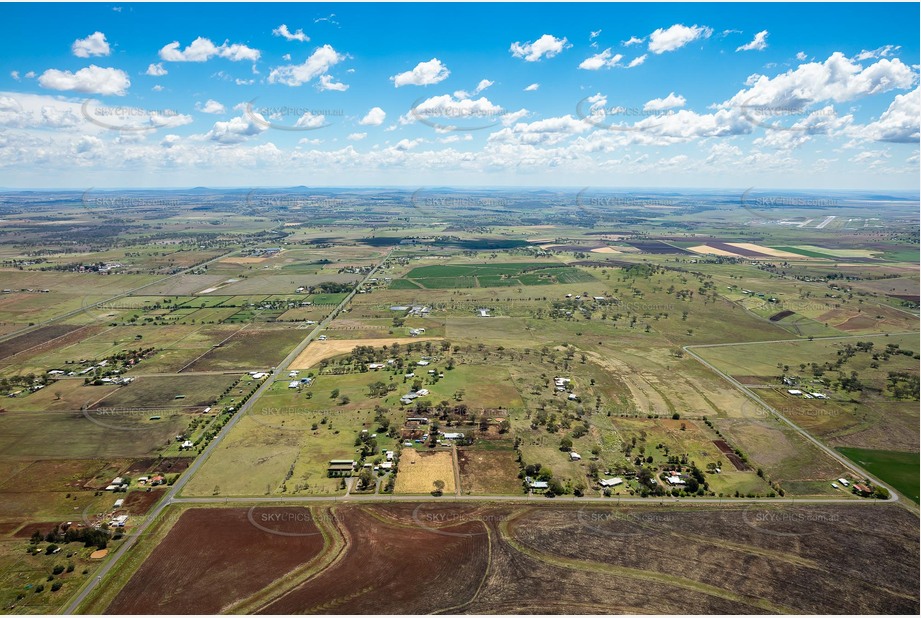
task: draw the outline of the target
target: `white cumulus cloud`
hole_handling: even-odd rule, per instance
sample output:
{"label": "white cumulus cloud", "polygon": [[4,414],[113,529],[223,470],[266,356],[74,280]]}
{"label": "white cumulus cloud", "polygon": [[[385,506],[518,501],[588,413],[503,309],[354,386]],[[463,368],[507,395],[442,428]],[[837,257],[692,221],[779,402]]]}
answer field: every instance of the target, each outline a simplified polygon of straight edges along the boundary
{"label": "white cumulus cloud", "polygon": [[306,42],[311,39],[304,33],[302,29],[298,29],[292,33],[288,28],[286,24],[282,24],[277,28],[273,29],[272,33],[273,35],[282,37],[289,41],[295,41]]}
{"label": "white cumulus cloud", "polygon": [[566,37],[558,38],[548,34],[544,34],[535,41],[523,43],[515,42],[511,44],[510,49],[513,56],[532,62],[539,61],[542,57],[551,58],[557,55],[566,48],[571,46]]}
{"label": "white cumulus cloud", "polygon": [[658,54],[676,50],[700,38],[709,38],[712,34],[712,29],[708,27],[694,25],[689,27],[681,24],[676,24],[666,29],[659,28],[649,35],[649,40],[648,47],[649,51]]}
{"label": "white cumulus cloud", "polygon": [[217,114],[221,114],[225,112],[225,108],[224,105],[217,101],[212,99],[208,99],[204,104],[198,103],[195,108],[204,113]]}
{"label": "white cumulus cloud", "polygon": [[260,58],[260,51],[241,44],[230,44],[226,41],[218,47],[209,39],[200,36],[184,49],[180,49],[180,44],[177,40],[160,49],[159,56],[162,60],[172,62],[205,62],[214,57],[220,57],[235,61],[247,60],[255,62]]}
{"label": "white cumulus cloud", "polygon": [[318,48],[301,64],[280,66],[272,69],[268,78],[269,83],[279,83],[294,87],[301,85],[328,73],[329,68],[344,60],[346,56],[336,51],[332,46],[328,44]]}
{"label": "white cumulus cloud", "polygon": [[386,117],[386,113],[381,107],[373,107],[359,122],[360,125],[371,126],[380,126],[384,121]]}
{"label": "white cumulus cloud", "polygon": [[155,64],[151,63],[145,73],[146,75],[153,76],[163,76],[168,74],[168,72],[163,66],[162,62]]}
{"label": "white cumulus cloud", "polygon": [[761,51],[767,48],[767,44],[766,39],[769,34],[767,30],[763,30],[755,34],[755,35],[752,41],[736,48],[736,52],[743,51]]}
{"label": "white cumulus cloud", "polygon": [[578,68],[586,70],[598,70],[602,68],[609,68],[617,66],[623,58],[622,54],[613,54],[609,48],[584,60],[579,64]]}
{"label": "white cumulus cloud", "polygon": [[446,79],[450,74],[449,70],[438,58],[434,58],[429,61],[419,63],[411,71],[407,71],[390,77],[396,87],[411,85],[419,86],[436,84]]}
{"label": "white cumulus cloud", "polygon": [[94,65],[79,70],[75,73],[54,69],[47,69],[39,78],[39,84],[43,87],[48,89],[105,95],[124,95],[130,85],[130,81],[126,72],[113,68],[104,68]]}
{"label": "white cumulus cloud", "polygon": [[111,54],[110,46],[102,32],[97,31],[83,39],[77,39],[72,45],[72,52],[75,56],[85,58],[93,56],[107,56]]}
{"label": "white cumulus cloud", "polygon": [[674,94],[674,92],[670,92],[666,97],[653,99],[645,103],[643,107],[644,111],[654,110],[655,111],[675,108],[678,107],[684,107],[686,100],[683,96]]}

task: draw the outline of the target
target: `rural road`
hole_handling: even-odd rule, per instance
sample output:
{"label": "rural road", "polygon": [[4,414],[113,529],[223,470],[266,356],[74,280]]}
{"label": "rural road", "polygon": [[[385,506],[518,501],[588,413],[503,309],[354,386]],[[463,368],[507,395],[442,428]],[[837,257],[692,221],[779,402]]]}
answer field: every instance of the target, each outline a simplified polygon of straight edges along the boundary
{"label": "rural road", "polygon": [[335,309],[310,332],[283,360],[233,416],[180,477],[166,492],[133,532],[99,569],[96,576],[86,582],[84,586],[68,605],[64,612],[73,615],[83,602],[103,580],[119,560],[124,555],[133,547],[151,523],[157,521],[163,510],[172,503],[181,490],[235,426],[246,414],[264,392],[270,388],[273,382],[287,372],[287,368],[294,360],[348,304],[357,292],[381,267],[393,252],[392,248],[381,260],[352,290]]}
{"label": "rural road", "polygon": [[[134,531],[100,568],[94,578],[88,580],[64,610],[68,614],[74,614],[120,560],[136,544],[150,524],[158,520],[164,509],[173,504],[239,504],[360,503],[417,502],[422,501],[445,502],[458,501],[462,502],[577,503],[601,503],[613,506],[626,503],[653,505],[682,504],[733,505],[738,504],[852,504],[874,505],[883,502],[878,500],[860,500],[853,498],[693,498],[589,497],[558,497],[551,499],[541,496],[477,496],[459,495],[437,498],[427,496],[359,495],[330,496],[217,498],[213,497],[179,497],[180,492],[232,429],[276,379],[280,378],[294,360],[348,304],[360,288],[374,276],[391,254],[392,249],[353,289],[344,300],[297,345],[235,414],[147,515]],[[897,493],[858,466],[823,444],[767,404],[736,380],[716,368],[696,354],[691,348],[717,347],[721,344],[683,347],[685,351],[773,414],[805,438],[858,476],[869,478],[890,490],[889,502],[899,501]],[[749,345],[756,343],[801,342],[803,338],[779,341],[725,344],[723,345]],[[845,339],[858,338],[844,336],[815,339]]]}
{"label": "rural road", "polygon": [[559,496],[552,498],[541,495],[495,495],[491,496],[471,495],[453,495],[435,498],[429,494],[417,495],[399,495],[364,494],[345,496],[303,496],[299,497],[267,496],[217,498],[213,497],[190,497],[173,499],[172,504],[261,504],[338,503],[351,503],[368,502],[372,503],[417,502],[448,503],[457,501],[468,502],[516,502],[529,503],[538,502],[550,504],[559,502],[570,503],[599,503],[615,506],[622,503],[632,503],[650,505],[673,504],[709,504],[714,505],[753,504],[828,504],[877,505],[886,501],[877,500],[871,501],[854,498],[821,498],[817,497],[805,498],[733,498],[705,497],[685,498],[663,497],[658,498],[585,496],[581,497],[570,496],[566,497]]}
{"label": "rural road", "polygon": [[[780,420],[785,423],[808,441],[838,462],[847,469],[853,472],[857,477],[871,479],[874,483],[887,489],[891,495],[886,501],[898,502],[900,495],[891,487],[881,481],[858,465],[823,443],[768,404],[750,389],[729,375],[723,372],[694,352],[692,348],[722,347],[720,343],[695,346],[683,346],[684,350],[699,362],[734,386],[749,398],[759,404]],[[822,340],[831,339],[861,339],[871,336],[885,336],[883,335],[863,335],[861,336],[849,336],[822,338]],[[752,345],[743,343],[721,344],[727,346]],[[795,340],[785,340],[781,342],[794,342],[803,343],[802,339]],[[919,334],[917,333],[893,333],[897,334]],[[775,342],[755,342],[758,343],[779,343]]]}
{"label": "rural road", "polygon": [[99,301],[59,315],[19,330],[8,333],[0,337],[0,342],[5,341],[48,325],[74,316],[98,306],[119,300],[144,289],[182,275],[230,256],[237,252],[236,250],[224,253],[211,259],[180,271],[118,294],[110,298]]}

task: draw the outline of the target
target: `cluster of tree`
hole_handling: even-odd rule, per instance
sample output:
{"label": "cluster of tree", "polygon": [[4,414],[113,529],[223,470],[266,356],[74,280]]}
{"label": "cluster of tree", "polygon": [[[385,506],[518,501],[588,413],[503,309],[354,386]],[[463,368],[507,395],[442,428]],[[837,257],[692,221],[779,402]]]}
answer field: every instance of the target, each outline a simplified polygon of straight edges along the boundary
{"label": "cluster of tree", "polygon": [[60,543],[66,544],[74,542],[83,542],[85,547],[95,547],[99,549],[104,549],[111,538],[110,532],[102,528],[78,528],[64,525],[58,527],[44,535],[38,530],[34,532],[30,540],[31,545],[36,545],[44,540],[50,544],[46,549],[46,553],[50,554],[54,553]]}
{"label": "cluster of tree", "polygon": [[351,292],[354,286],[352,283],[322,282],[312,286],[307,286],[307,294],[330,293],[346,293]]}
{"label": "cluster of tree", "polygon": [[362,432],[355,439],[354,445],[361,448],[360,454],[360,458],[364,459],[366,457],[372,456],[378,453],[379,449],[377,439],[366,432]]}
{"label": "cluster of tree", "polygon": [[888,372],[887,386],[893,397],[902,400],[919,400],[919,376],[906,372]]}

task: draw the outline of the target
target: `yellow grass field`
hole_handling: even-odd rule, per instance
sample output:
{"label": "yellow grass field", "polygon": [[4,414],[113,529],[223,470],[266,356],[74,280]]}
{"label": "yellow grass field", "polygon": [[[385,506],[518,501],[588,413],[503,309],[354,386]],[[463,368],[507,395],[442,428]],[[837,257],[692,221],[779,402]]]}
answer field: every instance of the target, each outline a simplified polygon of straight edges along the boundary
{"label": "yellow grass field", "polygon": [[601,248],[592,249],[591,252],[596,253],[614,254],[618,254],[622,253],[622,252],[611,247],[599,247]]}
{"label": "yellow grass field", "polygon": [[220,260],[219,262],[223,263],[240,265],[251,264],[255,264],[264,262],[269,258],[261,257],[229,257]]}
{"label": "yellow grass field", "polygon": [[394,343],[404,344],[422,341],[440,340],[440,337],[416,337],[412,338],[387,338],[336,340],[313,341],[298,356],[291,364],[289,368],[298,370],[309,369],[323,360],[351,352],[356,346],[370,346],[375,347],[388,346]]}
{"label": "yellow grass field", "polygon": [[401,451],[398,473],[394,489],[395,493],[402,494],[423,494],[432,492],[435,488],[434,483],[438,479],[444,482],[443,493],[448,494],[454,494],[456,489],[455,482],[453,456],[451,452],[443,451],[424,453],[420,453],[410,447]]}
{"label": "yellow grass field", "polygon": [[733,257],[743,257],[739,255],[705,245],[700,245],[693,247],[689,247],[688,250],[699,254],[707,254],[724,256]]}

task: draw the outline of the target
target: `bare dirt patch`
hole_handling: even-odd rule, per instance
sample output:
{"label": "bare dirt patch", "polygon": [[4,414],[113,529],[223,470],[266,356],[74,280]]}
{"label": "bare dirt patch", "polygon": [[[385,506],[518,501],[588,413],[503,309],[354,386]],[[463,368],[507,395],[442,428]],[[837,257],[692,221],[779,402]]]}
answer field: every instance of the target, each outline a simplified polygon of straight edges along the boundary
{"label": "bare dirt patch", "polygon": [[434,512],[429,509],[417,513],[416,521],[408,517],[399,522],[386,520],[386,509],[363,509],[357,506],[337,509],[337,518],[342,521],[341,529],[347,541],[347,552],[338,562],[277,601],[266,606],[258,613],[275,614],[427,614],[462,606],[475,597],[489,565],[489,542],[483,522],[465,520],[459,523],[447,512],[438,511],[439,519],[427,517]]}
{"label": "bare dirt patch", "polygon": [[161,489],[153,490],[148,491],[134,491],[129,493],[124,500],[121,510],[127,511],[129,513],[135,515],[142,515],[147,513],[150,509],[162,496],[165,490]]}
{"label": "bare dirt patch", "polygon": [[462,448],[457,450],[460,468],[462,492],[466,494],[488,495],[493,494],[522,494],[522,489],[521,481],[518,477],[519,468],[514,450],[485,450],[473,448]]}
{"label": "bare dirt patch", "polygon": [[[252,594],[317,555],[323,547],[323,538],[313,523],[309,510],[303,507],[265,507],[251,511],[246,508],[224,509],[219,508],[193,509],[183,513],[173,528],[135,573],[106,610],[107,614],[217,614],[227,605]],[[273,534],[272,530],[291,534]]]}
{"label": "bare dirt patch", "polygon": [[377,347],[388,346],[394,343],[403,344],[421,341],[441,340],[437,337],[416,337],[414,338],[386,338],[314,341],[307,346],[290,365],[291,369],[303,370],[311,368],[323,360],[351,352],[356,346],[368,346]]}

